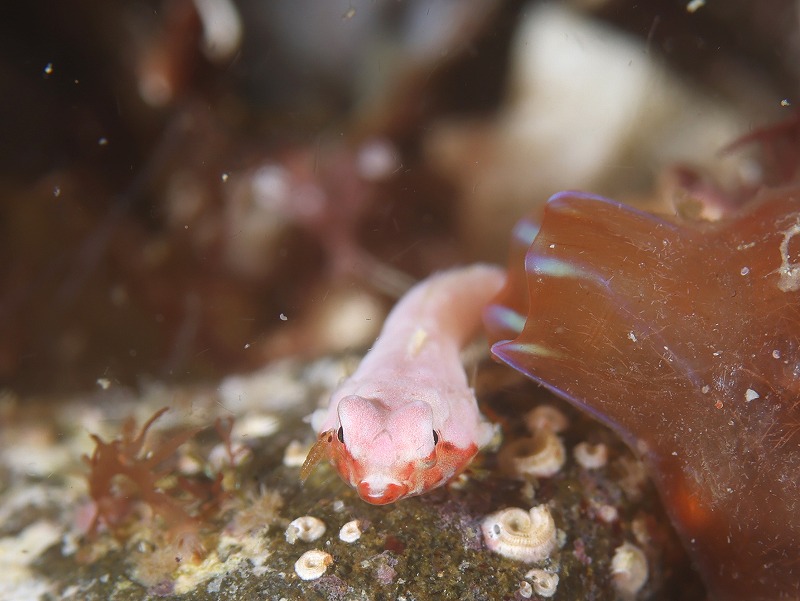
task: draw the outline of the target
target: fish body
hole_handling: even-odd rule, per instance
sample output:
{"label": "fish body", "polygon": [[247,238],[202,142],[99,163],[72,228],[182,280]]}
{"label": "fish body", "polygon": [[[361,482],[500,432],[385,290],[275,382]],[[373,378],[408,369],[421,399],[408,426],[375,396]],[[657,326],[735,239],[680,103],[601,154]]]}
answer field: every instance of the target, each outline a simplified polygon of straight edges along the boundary
{"label": "fish body", "polygon": [[491,440],[494,429],[481,415],[461,361],[460,352],[480,331],[482,309],[503,285],[505,274],[501,267],[474,265],[435,274],[412,288],[390,313],[377,340],[354,373],[340,384],[331,396],[328,407],[313,414],[312,425],[319,437],[303,470],[306,475],[317,461],[326,455],[344,479],[369,503],[384,504],[406,497],[420,494],[444,484],[464,469],[478,451]]}

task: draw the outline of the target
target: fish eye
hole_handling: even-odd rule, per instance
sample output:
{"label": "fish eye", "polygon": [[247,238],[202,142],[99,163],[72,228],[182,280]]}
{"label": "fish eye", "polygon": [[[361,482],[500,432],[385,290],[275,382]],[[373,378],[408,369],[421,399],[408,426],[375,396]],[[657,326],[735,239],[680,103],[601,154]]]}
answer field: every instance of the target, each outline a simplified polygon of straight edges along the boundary
{"label": "fish eye", "polygon": [[344,444],[344,439],[343,428],[341,425],[337,431],[337,437],[339,441],[343,444]]}
{"label": "fish eye", "polygon": [[436,446],[439,442],[439,436],[438,434],[434,429],[433,434],[434,446]]}

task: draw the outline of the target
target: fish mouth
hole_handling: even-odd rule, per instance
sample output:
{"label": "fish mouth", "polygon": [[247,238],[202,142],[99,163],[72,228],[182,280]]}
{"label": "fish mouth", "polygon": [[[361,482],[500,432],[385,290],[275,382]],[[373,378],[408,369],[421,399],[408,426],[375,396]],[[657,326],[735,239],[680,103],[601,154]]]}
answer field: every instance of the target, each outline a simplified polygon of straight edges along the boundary
{"label": "fish mouth", "polygon": [[356,489],[360,497],[366,502],[375,505],[383,505],[391,503],[405,496],[409,490],[406,485],[395,482],[388,482],[378,485],[374,485],[367,481],[360,481],[357,486]]}

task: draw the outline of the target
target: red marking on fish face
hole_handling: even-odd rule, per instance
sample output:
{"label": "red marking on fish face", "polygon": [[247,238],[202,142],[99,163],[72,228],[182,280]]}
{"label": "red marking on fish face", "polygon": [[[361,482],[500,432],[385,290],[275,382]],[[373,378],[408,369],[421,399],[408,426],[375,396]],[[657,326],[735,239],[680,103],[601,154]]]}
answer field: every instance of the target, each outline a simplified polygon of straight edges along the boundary
{"label": "red marking on fish face", "polygon": [[356,487],[356,490],[361,498],[368,503],[376,505],[382,505],[391,503],[407,495],[408,490],[405,485],[391,482],[386,483],[378,488],[373,488],[373,484],[367,481],[360,481]]}
{"label": "red marking on fish face", "polygon": [[419,461],[401,463],[377,470],[367,462],[360,462],[353,458],[343,443],[336,440],[331,443],[331,461],[344,481],[350,484],[364,501],[376,505],[384,505],[409,497],[421,494],[445,484],[463,470],[478,451],[478,446],[473,444],[463,450],[449,442],[440,440],[431,456]]}

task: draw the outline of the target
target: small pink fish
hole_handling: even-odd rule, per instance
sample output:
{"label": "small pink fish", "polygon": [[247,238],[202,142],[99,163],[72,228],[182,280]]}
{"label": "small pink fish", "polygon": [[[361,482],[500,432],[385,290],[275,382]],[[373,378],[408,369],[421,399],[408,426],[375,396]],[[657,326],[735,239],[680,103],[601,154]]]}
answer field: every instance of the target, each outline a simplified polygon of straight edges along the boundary
{"label": "small pink fish", "polygon": [[469,386],[459,353],[480,331],[482,309],[499,292],[505,280],[505,271],[498,267],[475,265],[437,274],[416,285],[390,313],[379,337],[356,371],[334,391],[327,409],[317,411],[312,418],[312,426],[319,436],[302,469],[301,476],[305,479],[317,463],[326,456],[362,499],[373,504],[387,504],[405,497],[421,494],[446,483],[465,468],[477,452],[491,440],[495,428],[480,415],[473,390]]}

